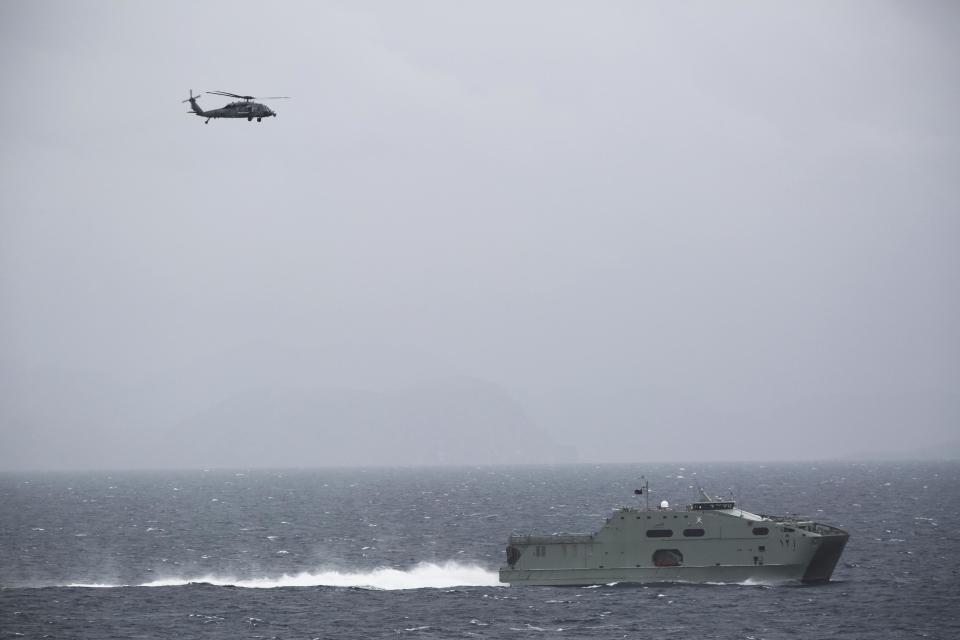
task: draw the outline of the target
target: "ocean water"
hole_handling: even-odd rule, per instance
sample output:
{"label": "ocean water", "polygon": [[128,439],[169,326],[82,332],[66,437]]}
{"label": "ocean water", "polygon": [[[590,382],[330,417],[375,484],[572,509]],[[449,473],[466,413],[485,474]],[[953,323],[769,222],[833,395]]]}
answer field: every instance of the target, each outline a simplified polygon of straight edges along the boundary
{"label": "ocean water", "polygon": [[[0,637],[55,638],[746,638],[960,638],[960,463],[830,463],[790,464],[686,464],[525,467],[13,474],[0,475]],[[733,490],[743,507],[759,513],[799,513],[847,529],[852,535],[830,584],[815,586],[747,584],[598,585],[594,587],[505,587],[496,580],[509,532],[588,532],[597,529],[612,509],[637,501],[632,493],[642,472],[650,481],[654,499],[680,505],[693,500],[698,483],[717,494]]]}

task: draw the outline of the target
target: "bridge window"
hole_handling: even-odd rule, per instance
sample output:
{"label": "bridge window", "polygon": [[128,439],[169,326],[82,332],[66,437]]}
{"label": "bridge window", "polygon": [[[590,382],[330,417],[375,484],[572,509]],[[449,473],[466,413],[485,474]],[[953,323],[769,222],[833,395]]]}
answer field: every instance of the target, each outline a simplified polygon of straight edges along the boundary
{"label": "bridge window", "polygon": [[686,537],[702,537],[705,533],[704,529],[691,528],[693,529],[684,529],[682,534]]}
{"label": "bridge window", "polygon": [[761,536],[765,536],[769,534],[769,529],[766,527],[758,527],[752,529],[753,535]]}
{"label": "bridge window", "polygon": [[694,503],[691,507],[695,510],[720,510],[733,509],[735,505],[733,502],[717,502],[713,503]]}
{"label": "bridge window", "polygon": [[672,530],[668,529],[651,529],[646,531],[646,536],[652,538],[658,538],[671,537],[673,534]]}

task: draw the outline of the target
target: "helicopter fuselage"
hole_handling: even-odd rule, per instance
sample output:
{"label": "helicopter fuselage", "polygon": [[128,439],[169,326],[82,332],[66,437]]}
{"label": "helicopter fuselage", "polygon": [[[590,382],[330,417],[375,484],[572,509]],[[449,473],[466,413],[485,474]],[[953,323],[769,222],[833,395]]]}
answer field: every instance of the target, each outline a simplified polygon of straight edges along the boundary
{"label": "helicopter fuselage", "polygon": [[218,109],[213,109],[208,111],[204,111],[202,115],[208,118],[245,118],[249,119],[276,116],[276,113],[264,104],[252,102],[235,102]]}
{"label": "helicopter fuselage", "polygon": [[[198,96],[194,96],[191,88],[189,97],[182,102],[190,102],[191,112],[198,116],[206,118],[205,123],[209,123],[210,119],[221,118],[244,118],[251,122],[255,117],[259,123],[265,117],[276,117],[276,113],[266,105],[262,103],[254,102],[257,96],[236,94],[231,92],[217,91],[206,92],[212,95],[224,96],[238,99],[238,101],[232,102],[221,108],[204,111],[197,103]],[[288,99],[290,96],[271,96],[266,99]]]}
{"label": "helicopter fuselage", "polygon": [[276,113],[264,104],[250,101],[233,102],[221,108],[203,111],[192,96],[190,100],[193,113],[198,116],[206,118],[207,124],[210,119],[221,118],[244,118],[250,121],[256,118],[258,122],[267,117],[276,117]]}

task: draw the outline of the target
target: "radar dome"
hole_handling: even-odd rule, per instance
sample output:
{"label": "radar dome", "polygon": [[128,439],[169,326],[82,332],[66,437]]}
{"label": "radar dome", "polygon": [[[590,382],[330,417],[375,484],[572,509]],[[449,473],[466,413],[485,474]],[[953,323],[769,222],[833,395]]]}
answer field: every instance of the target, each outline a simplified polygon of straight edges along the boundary
{"label": "radar dome", "polygon": [[667,500],[663,500],[660,504],[660,508],[663,509],[667,509],[669,508],[669,504]]}

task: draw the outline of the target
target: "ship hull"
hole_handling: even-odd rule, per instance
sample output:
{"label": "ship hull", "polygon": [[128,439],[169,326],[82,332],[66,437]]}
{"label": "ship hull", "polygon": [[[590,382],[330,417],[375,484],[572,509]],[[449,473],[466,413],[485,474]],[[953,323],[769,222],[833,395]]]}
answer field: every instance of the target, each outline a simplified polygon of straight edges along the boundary
{"label": "ship hull", "polygon": [[596,534],[511,535],[506,549],[507,563],[499,572],[500,581],[512,585],[580,586],[597,584],[678,582],[695,583],[820,583],[829,581],[849,537],[847,532],[832,526],[810,521],[758,515],[732,508],[678,511],[667,510],[649,511],[624,508],[611,516]]}
{"label": "ship hull", "polygon": [[513,585],[556,586],[582,586],[617,583],[632,583],[636,584],[677,582],[707,584],[755,582],[761,584],[767,584],[802,581],[806,568],[802,565],[773,565],[751,566],[691,566],[663,568],[659,567],[639,568],[635,567],[580,569],[548,569],[522,570],[500,569],[500,582]]}
{"label": "ship hull", "polygon": [[801,581],[808,584],[826,582],[830,580],[834,569],[844,549],[849,536],[846,532],[839,532],[824,536],[814,556],[807,565],[803,575]]}

